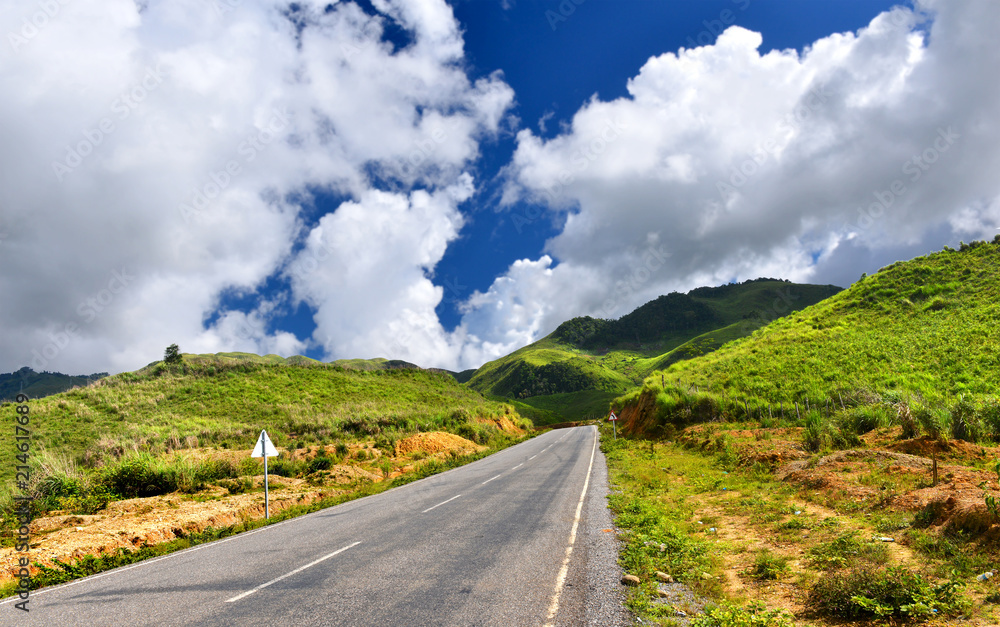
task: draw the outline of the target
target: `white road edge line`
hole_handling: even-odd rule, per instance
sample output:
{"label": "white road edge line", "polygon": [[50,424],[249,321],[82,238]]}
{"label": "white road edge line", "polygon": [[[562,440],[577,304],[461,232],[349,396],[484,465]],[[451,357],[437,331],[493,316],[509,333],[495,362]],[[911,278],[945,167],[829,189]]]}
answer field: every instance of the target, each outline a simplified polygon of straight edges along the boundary
{"label": "white road edge line", "polygon": [[481,485],[484,485],[502,476],[502,473],[501,473],[481,483]]}
{"label": "white road edge line", "polygon": [[594,458],[596,452],[597,434],[595,430],[592,452],[585,482],[576,511],[574,521],[571,530],[568,544],[562,566],[557,577],[556,587],[549,608],[544,627],[553,627],[553,621],[558,611],[560,598],[568,571],[571,556],[574,546],[579,522],[581,517],[582,509],[589,484]]}
{"label": "white road edge line", "polygon": [[260,590],[322,562],[362,543],[359,541],[339,549],[308,564],[302,566],[274,579],[236,596],[226,600],[228,604],[242,599]]}
{"label": "white road edge line", "polygon": [[426,513],[438,507],[456,499],[460,497],[461,495],[459,494],[449,499],[420,512],[422,513]]}

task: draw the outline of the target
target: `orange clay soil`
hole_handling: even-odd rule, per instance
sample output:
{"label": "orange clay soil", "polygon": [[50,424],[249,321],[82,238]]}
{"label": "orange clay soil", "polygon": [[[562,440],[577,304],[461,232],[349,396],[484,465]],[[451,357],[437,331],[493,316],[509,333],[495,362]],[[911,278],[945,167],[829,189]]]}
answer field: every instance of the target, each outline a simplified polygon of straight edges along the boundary
{"label": "orange clay soil", "polygon": [[[1000,498],[1000,484],[993,466],[1000,458],[1000,448],[982,446],[960,441],[939,442],[926,438],[903,440],[899,427],[874,431],[862,437],[864,448],[836,451],[823,455],[810,454],[802,445],[802,428],[728,430],[712,424],[687,427],[677,440],[689,448],[717,452],[727,445],[745,469],[759,462],[773,469],[775,478],[801,487],[801,515],[782,514],[769,523],[759,519],[760,512],[749,512],[737,505],[743,497],[759,496],[730,491],[699,494],[693,521],[731,547],[718,553],[723,564],[719,583],[729,598],[764,600],[769,607],[785,609],[796,615],[797,625],[828,625],[832,622],[805,614],[807,589],[818,571],[807,568],[809,547],[848,531],[857,531],[861,537],[894,536],[895,541],[885,543],[890,563],[918,569],[925,559],[912,552],[906,532],[879,534],[867,521],[870,515],[841,515],[835,509],[857,503],[865,511],[924,513],[930,533],[965,532],[985,552],[996,552],[1000,544],[1000,525],[985,506],[984,493]],[[755,559],[764,549],[779,558],[787,558],[790,575],[774,581],[763,581],[751,574]],[[964,621],[959,624],[994,627],[997,623],[990,617]],[[932,485],[932,454],[938,459],[938,484]],[[978,605],[982,603],[983,592],[967,591]],[[782,526],[797,519],[802,525]],[[679,475],[671,481],[684,481]]]}
{"label": "orange clay soil", "polygon": [[[194,495],[176,494],[116,501],[95,515],[79,515],[56,511],[31,522],[31,561],[51,566],[55,559],[64,562],[76,560],[88,554],[99,555],[168,541],[207,529],[225,527],[264,516],[263,474],[252,477],[254,492],[232,495],[221,487],[213,485]],[[305,505],[320,499],[346,493],[348,489],[336,486],[360,481],[380,481],[385,477],[382,471],[368,463],[353,462],[334,465],[322,474],[322,486],[299,479],[269,475],[270,509],[272,515],[294,505]],[[480,451],[486,448],[453,434],[438,432],[416,434],[398,442],[389,479],[415,469],[414,454],[420,452],[427,458],[445,458],[453,451],[462,454]],[[249,456],[250,451],[207,449],[180,450],[171,454],[201,459],[209,457],[229,459],[236,462]],[[10,580],[17,571],[17,554],[11,546],[0,549],[0,582]],[[335,445],[296,449],[287,454],[294,460],[310,459],[323,452],[334,456]],[[364,449],[369,460],[374,461],[383,456],[383,452],[366,443],[351,445],[351,458]]]}

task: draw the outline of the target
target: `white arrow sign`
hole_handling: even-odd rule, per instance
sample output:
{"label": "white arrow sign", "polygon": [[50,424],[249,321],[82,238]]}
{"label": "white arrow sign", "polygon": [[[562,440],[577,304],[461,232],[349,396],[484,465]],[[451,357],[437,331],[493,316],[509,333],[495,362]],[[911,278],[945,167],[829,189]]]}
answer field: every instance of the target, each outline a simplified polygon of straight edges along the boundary
{"label": "white arrow sign", "polygon": [[279,454],[270,439],[265,430],[262,431],[250,457],[265,457],[278,456]]}
{"label": "white arrow sign", "polygon": [[268,470],[267,457],[280,455],[267,435],[266,430],[262,430],[257,442],[251,454],[252,457],[264,457],[264,476],[265,498],[265,517],[269,520],[269,499]]}

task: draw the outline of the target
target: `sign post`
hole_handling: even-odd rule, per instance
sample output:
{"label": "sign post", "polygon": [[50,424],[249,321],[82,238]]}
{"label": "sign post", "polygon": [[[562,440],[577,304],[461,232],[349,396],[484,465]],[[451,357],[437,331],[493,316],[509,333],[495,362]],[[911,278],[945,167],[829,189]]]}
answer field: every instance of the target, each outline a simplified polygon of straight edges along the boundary
{"label": "sign post", "polygon": [[278,452],[271,441],[265,430],[262,430],[260,435],[251,455],[251,457],[264,457],[265,483],[265,518],[269,520],[269,497],[268,474],[268,467],[267,458],[271,456],[277,456]]}
{"label": "sign post", "polygon": [[616,422],[618,418],[612,410],[608,419],[608,420],[612,422],[613,426],[614,436],[615,441],[617,439],[616,426]]}

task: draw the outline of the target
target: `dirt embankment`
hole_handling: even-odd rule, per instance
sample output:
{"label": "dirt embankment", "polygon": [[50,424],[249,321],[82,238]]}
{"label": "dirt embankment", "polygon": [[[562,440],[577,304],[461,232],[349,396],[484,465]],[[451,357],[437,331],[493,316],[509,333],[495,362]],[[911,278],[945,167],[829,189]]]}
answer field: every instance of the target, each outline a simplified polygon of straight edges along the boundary
{"label": "dirt embankment", "polygon": [[[967,465],[938,463],[937,468],[938,481],[934,483],[933,460],[925,457],[881,449],[853,449],[835,452],[817,459],[795,461],[781,467],[775,475],[780,479],[793,482],[834,495],[848,496],[855,501],[877,502],[881,506],[895,511],[919,513],[923,523],[930,527],[953,532],[961,532],[982,542],[993,543],[1000,541],[1000,522],[987,506],[985,496],[1000,499],[1000,484],[995,471],[978,469]],[[897,447],[906,450],[919,450],[921,445],[911,445],[904,441]],[[953,445],[957,448],[973,446],[978,455],[984,448],[962,442]]]}

